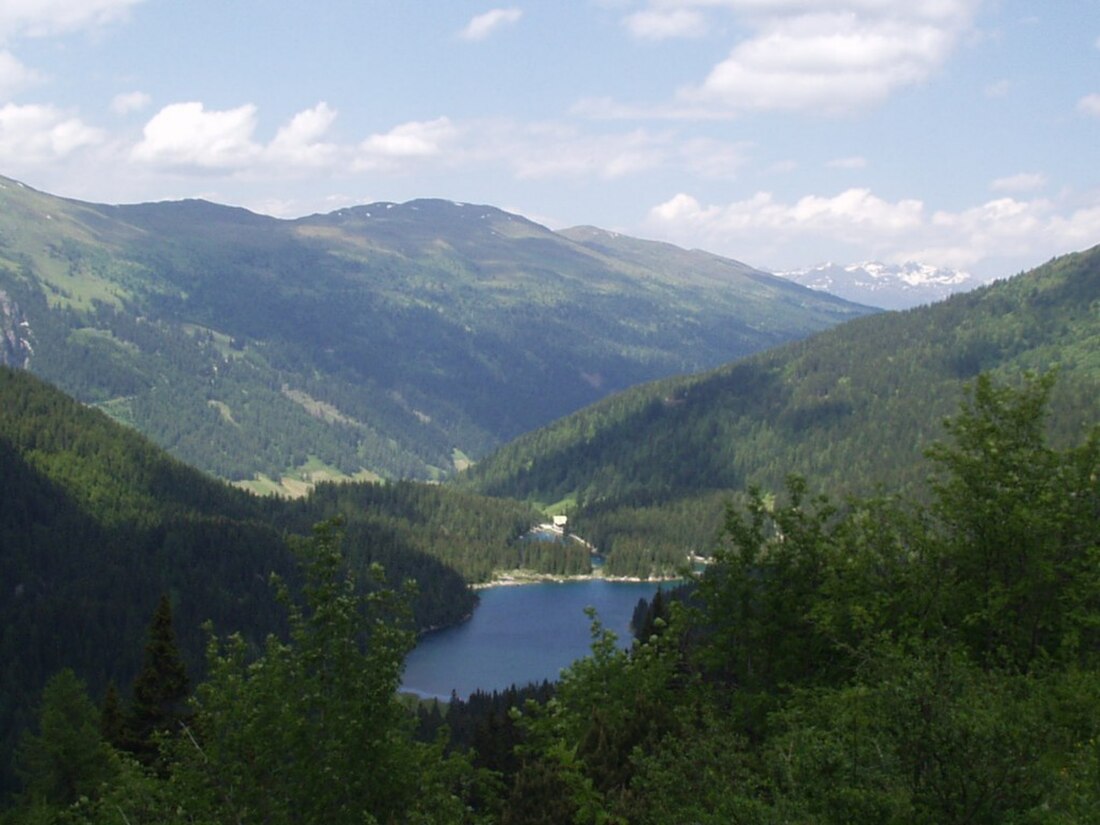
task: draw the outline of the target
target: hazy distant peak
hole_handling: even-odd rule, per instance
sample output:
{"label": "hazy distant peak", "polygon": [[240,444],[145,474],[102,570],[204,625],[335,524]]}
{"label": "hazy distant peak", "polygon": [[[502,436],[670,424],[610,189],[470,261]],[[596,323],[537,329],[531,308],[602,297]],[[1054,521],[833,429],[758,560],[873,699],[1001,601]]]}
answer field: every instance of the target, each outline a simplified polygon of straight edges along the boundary
{"label": "hazy distant peak", "polygon": [[912,261],[896,264],[870,261],[850,264],[824,263],[807,268],[774,273],[780,276],[816,290],[828,292],[852,301],[888,309],[903,309],[940,300],[955,292],[964,291],[979,286],[981,282],[968,272]]}

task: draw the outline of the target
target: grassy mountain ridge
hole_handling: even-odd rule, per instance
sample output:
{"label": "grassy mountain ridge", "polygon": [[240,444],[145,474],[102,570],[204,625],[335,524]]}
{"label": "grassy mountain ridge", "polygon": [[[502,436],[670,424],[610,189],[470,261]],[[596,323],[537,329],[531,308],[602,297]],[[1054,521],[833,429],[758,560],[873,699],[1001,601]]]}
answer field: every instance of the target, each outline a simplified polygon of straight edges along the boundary
{"label": "grassy mountain ridge", "polygon": [[184,460],[223,477],[356,474],[422,478],[442,477],[506,440],[631,385],[663,375],[699,370],[869,311],[721,259],[652,243],[645,256],[572,238],[492,207],[431,200],[372,204],[288,222],[202,201],[106,206],[55,198],[0,178],[0,329],[6,361],[22,365],[143,432]]}
{"label": "grassy mountain ridge", "polygon": [[[576,501],[579,529],[603,540],[638,532],[639,514],[674,506],[689,514],[667,538],[706,547],[720,519],[713,515],[729,492],[754,484],[777,490],[789,472],[804,474],[815,489],[866,492],[880,485],[893,490],[921,484],[921,450],[939,436],[942,419],[957,406],[963,385],[984,370],[1008,378],[1023,371],[1059,370],[1050,419],[1056,441],[1071,442],[1100,416],[1100,247],[1057,259],[1033,271],[927,307],[867,317],[702,374],[664,380],[629,390],[513,442],[461,476],[457,482],[482,492],[546,502]],[[653,542],[661,530],[647,520]],[[709,532],[695,536],[691,523]]]}

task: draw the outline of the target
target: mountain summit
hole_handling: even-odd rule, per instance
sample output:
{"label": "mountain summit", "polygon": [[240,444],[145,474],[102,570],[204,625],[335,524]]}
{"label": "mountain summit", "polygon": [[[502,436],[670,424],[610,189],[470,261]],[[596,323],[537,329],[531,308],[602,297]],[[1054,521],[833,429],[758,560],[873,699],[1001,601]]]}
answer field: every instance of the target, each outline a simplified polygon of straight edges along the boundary
{"label": "mountain summit", "polygon": [[901,264],[887,264],[879,262],[867,262],[844,265],[829,262],[803,269],[774,273],[779,276],[815,290],[823,291],[855,302],[891,310],[905,309],[941,300],[956,292],[966,291],[980,285],[979,281],[968,272],[909,261]]}

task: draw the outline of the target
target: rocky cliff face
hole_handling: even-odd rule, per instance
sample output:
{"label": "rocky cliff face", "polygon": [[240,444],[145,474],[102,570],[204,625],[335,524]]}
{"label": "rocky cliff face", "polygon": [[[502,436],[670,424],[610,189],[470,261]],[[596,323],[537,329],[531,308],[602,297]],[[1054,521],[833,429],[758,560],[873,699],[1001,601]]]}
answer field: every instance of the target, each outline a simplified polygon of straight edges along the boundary
{"label": "rocky cliff face", "polygon": [[33,354],[32,335],[30,326],[18,305],[5,291],[0,290],[0,364],[7,366],[26,369],[29,365],[30,359]]}

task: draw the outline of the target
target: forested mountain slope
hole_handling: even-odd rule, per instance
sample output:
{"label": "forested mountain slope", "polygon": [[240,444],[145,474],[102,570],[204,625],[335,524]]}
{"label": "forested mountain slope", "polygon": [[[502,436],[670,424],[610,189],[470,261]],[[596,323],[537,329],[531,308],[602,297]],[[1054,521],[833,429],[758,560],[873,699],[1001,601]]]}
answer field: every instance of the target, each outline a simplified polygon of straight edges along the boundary
{"label": "forested mountain slope", "polygon": [[696,371],[821,329],[870,311],[722,258],[636,241],[636,250],[550,229],[491,207],[427,200],[403,204],[379,203],[287,222],[201,201],[113,206],[66,201],[0,178],[0,362],[27,367],[86,403],[95,403],[193,465],[234,481],[293,474],[305,481],[355,472],[413,479],[444,476],[503,442],[629,386],[664,375]]}
{"label": "forested mountain slope", "polygon": [[0,662],[0,759],[11,750],[13,732],[24,724],[45,679],[64,666],[72,667],[99,696],[109,679],[128,686],[139,665],[146,628],[162,593],[170,597],[183,656],[192,668],[201,662],[205,641],[200,624],[209,619],[219,631],[240,630],[254,645],[281,625],[269,577],[275,571],[294,583],[295,564],[286,537],[308,534],[315,522],[341,516],[347,533],[346,552],[357,570],[380,562],[392,583],[415,579],[419,595],[412,607],[419,628],[455,623],[472,611],[477,599],[456,567],[472,579],[486,578],[493,567],[516,567],[520,551],[513,541],[539,518],[527,507],[433,485],[411,483],[327,485],[298,501],[256,497],[186,466],[132,430],[79,403],[25,371],[0,367]]}
{"label": "forested mountain slope", "polygon": [[941,420],[957,406],[963,386],[984,370],[1008,380],[1026,370],[1059,372],[1051,403],[1051,430],[1056,443],[1072,442],[1100,418],[1100,247],[1060,258],[1032,271],[928,307],[864,318],[800,341],[731,363],[707,374],[665,380],[635,388],[516,440],[461,476],[458,483],[483,492],[545,502],[572,500],[577,504],[578,529],[606,544],[645,531],[645,540],[710,544],[729,491],[755,484],[778,490],[788,472],[806,475],[813,489],[866,492],[880,485],[893,492],[922,481],[921,451],[941,434]]}

